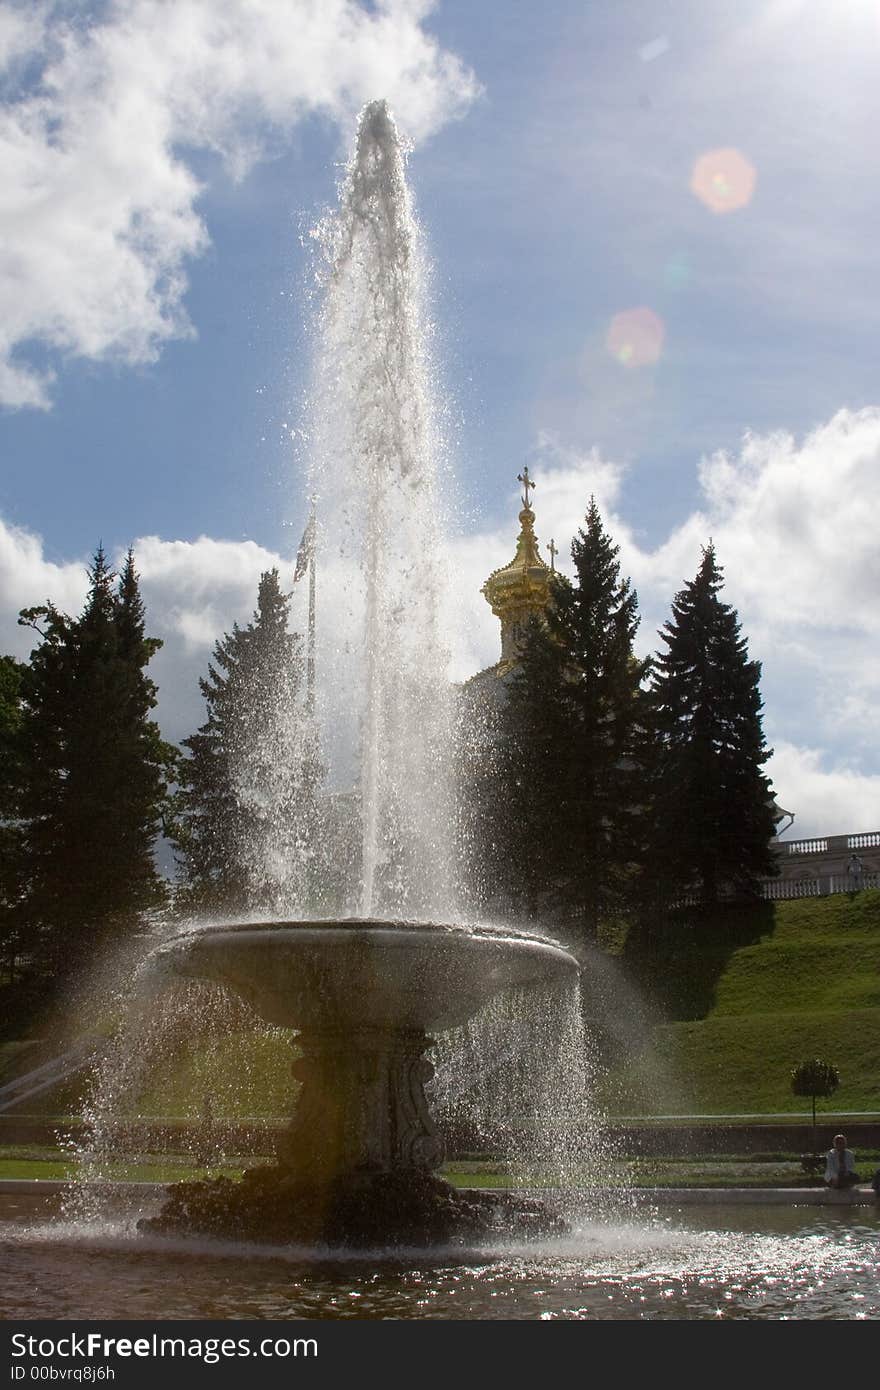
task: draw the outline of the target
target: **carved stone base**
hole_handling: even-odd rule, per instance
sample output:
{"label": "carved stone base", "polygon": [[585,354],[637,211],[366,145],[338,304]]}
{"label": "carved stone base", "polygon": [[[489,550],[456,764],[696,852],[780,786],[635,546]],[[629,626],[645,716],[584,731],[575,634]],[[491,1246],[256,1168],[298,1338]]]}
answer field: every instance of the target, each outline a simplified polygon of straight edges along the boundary
{"label": "carved stone base", "polygon": [[279,1163],[291,1169],[301,1183],[325,1185],[337,1176],[348,1174],[434,1169],[443,1161],[442,1147],[430,1115],[423,1086],[433,1075],[433,1065],[422,1055],[433,1042],[422,1029],[350,1029],[301,1032],[296,1041],[301,1054],[292,1066],[302,1088],[291,1125],[280,1146]]}
{"label": "carved stone base", "polygon": [[288,1170],[274,1166],[250,1169],[239,1183],[223,1178],[177,1184],[170,1188],[168,1201],[159,1216],[138,1222],[138,1230],[151,1235],[206,1235],[214,1238],[274,1245],[363,1249],[386,1249],[477,1245],[502,1237],[506,1240],[564,1233],[567,1225],[535,1198],[473,1191],[463,1193],[426,1171],[351,1174],[330,1184],[303,1183]]}

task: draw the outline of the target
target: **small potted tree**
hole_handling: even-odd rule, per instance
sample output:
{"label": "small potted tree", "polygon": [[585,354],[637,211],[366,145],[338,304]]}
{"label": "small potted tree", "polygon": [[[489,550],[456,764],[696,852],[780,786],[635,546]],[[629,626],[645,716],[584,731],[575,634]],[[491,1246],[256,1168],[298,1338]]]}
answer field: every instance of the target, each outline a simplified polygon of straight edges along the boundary
{"label": "small potted tree", "polygon": [[813,1174],[820,1171],[824,1163],[824,1155],[817,1152],[816,1133],[816,1097],[828,1098],[837,1089],[840,1079],[837,1068],[822,1059],[812,1058],[801,1062],[791,1070],[791,1088],[794,1096],[810,1096],[812,1104],[812,1152],[801,1156],[801,1164],[805,1172]]}

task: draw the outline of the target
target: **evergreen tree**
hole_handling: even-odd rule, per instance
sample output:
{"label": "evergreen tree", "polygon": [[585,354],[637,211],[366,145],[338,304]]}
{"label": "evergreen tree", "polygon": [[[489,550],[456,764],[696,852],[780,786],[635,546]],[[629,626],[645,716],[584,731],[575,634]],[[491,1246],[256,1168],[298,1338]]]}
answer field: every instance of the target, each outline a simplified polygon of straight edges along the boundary
{"label": "evergreen tree", "polygon": [[51,605],[24,610],[19,621],[38,630],[42,639],[22,677],[23,786],[21,800],[27,879],[25,907],[33,952],[47,974],[62,982],[107,942],[132,932],[165,898],[165,887],[153,859],[153,846],[160,829],[174,755],[148,716],[156,701],[156,689],[143,670],[161,643],[144,635],[143,608],[130,552],[118,588],[100,546],[90,570],[90,589],[81,617],[71,619]]}
{"label": "evergreen tree", "polygon": [[122,805],[116,837],[127,878],[136,900],[148,904],[156,898],[156,869],[152,846],[158,833],[164,829],[168,812],[168,781],[176,777],[178,760],[176,750],[162,740],[158,725],[148,717],[156,705],[158,692],[154,683],[143,672],[163,644],[160,639],[145,636],[145,612],[132,550],[128,551],[119,581],[115,609],[117,657],[121,667],[117,672],[120,746],[127,749],[129,792]]}
{"label": "evergreen tree", "polygon": [[584,525],[572,542],[573,582],[556,575],[546,621],[531,622],[522,646],[518,672],[511,678],[505,712],[501,759],[509,809],[509,854],[516,891],[534,913],[541,904],[568,921],[574,934],[586,940],[594,938],[601,923],[620,915],[632,901],[643,848],[642,812],[645,796],[642,784],[644,699],[641,687],[648,663],[634,656],[633,643],[639,622],[637,597],[628,580],[620,577],[619,551],[605,531],[595,499],[591,498]]}
{"label": "evergreen tree", "polygon": [[19,973],[22,944],[21,904],[24,892],[23,836],[20,818],[22,785],[21,708],[21,686],[24,667],[12,657],[0,655],[0,984],[6,986],[15,985]]}
{"label": "evergreen tree", "polygon": [[298,635],[288,631],[289,597],[281,593],[277,569],[261,575],[254,618],[244,629],[236,625],[216,643],[207,678],[199,680],[209,716],[198,731],[182,743],[190,755],[182,764],[176,837],[188,899],[198,908],[230,914],[258,910],[302,910],[307,901],[312,906],[319,881],[318,791],[321,776],[313,721],[304,709],[302,641]]}
{"label": "evergreen tree", "polygon": [[710,542],[696,577],[675,596],[671,619],[659,633],[667,649],[657,657],[651,696],[658,739],[652,835],[655,879],[667,899],[694,893],[703,901],[715,902],[722,893],[756,892],[758,880],[777,872],[770,842],[775,829],[769,780],[761,770],[772,750],[767,750],[762,727],[759,662],[751,661],[735,610],[718,597],[724,578]]}

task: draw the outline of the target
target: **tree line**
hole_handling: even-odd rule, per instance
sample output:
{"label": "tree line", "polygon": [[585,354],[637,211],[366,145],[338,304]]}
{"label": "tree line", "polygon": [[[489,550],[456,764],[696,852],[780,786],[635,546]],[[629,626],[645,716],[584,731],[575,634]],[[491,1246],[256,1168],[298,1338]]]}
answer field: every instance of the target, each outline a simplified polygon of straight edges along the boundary
{"label": "tree line", "polygon": [[760,881],[778,872],[770,842],[775,830],[775,806],[764,766],[771,753],[763,735],[759,663],[750,659],[735,610],[722,600],[723,574],[711,541],[704,549],[698,573],[675,595],[670,618],[660,631],[661,649],[653,658],[638,658],[633,650],[639,619],[637,594],[620,571],[619,550],[605,530],[595,499],[591,499],[583,526],[571,542],[572,579],[554,572],[548,612],[527,625],[516,666],[492,686],[478,679],[468,687],[465,743],[472,795],[462,809],[462,837],[475,911],[489,914],[496,908],[560,927],[574,944],[596,942],[604,929],[648,934],[675,904],[706,904],[758,894]]}
{"label": "tree line", "polygon": [[[206,721],[178,748],[164,741],[153,717],[158,692],[146,669],[162,643],[149,635],[132,553],[114,575],[100,546],[91,564],[86,605],[75,619],[48,603],[20,613],[37,640],[28,662],[0,655],[0,994],[11,1029],[53,1001],[85,967],[172,910],[227,915],[280,911],[292,901],[318,912],[338,911],[347,861],[353,859],[351,807],[326,791],[315,726],[305,697],[303,640],[290,630],[289,602],[275,569],[261,575],[253,619],[219,638],[201,685]],[[758,663],[750,660],[735,611],[721,600],[722,573],[710,543],[695,578],[677,594],[655,659],[635,657],[639,604],[593,500],[572,546],[573,578],[553,574],[549,611],[528,626],[518,663],[505,678],[469,681],[458,693],[462,793],[457,818],[464,904],[470,913],[505,915],[563,927],[574,942],[596,940],[608,923],[637,930],[683,896],[709,901],[751,891],[776,869],[770,845],[774,824],[762,726]],[[174,880],[160,873],[154,853],[161,834],[174,846]]]}

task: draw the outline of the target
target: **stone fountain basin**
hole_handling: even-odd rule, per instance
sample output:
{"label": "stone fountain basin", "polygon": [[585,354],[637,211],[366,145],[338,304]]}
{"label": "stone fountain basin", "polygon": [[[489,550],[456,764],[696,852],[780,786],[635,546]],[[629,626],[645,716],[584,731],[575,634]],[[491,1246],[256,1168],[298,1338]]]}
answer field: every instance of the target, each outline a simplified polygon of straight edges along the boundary
{"label": "stone fountain basin", "polygon": [[574,981],[578,970],[576,959],[556,941],[523,932],[486,928],[349,919],[323,922],[275,922],[218,926],[190,932],[169,943],[164,954],[175,973],[219,982],[237,992],[270,1024],[304,1030],[387,1028],[443,1031],[463,1024],[500,992],[514,988]]}

